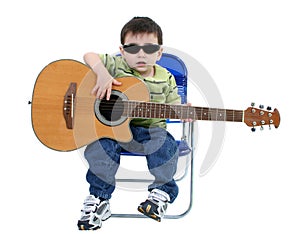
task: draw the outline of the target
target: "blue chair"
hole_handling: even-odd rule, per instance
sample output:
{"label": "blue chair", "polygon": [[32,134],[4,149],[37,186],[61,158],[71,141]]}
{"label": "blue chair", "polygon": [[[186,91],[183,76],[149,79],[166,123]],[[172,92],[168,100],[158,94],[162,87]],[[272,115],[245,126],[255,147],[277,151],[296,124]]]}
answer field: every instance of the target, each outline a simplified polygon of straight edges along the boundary
{"label": "blue chair", "polygon": [[[172,129],[176,127],[177,130],[179,126],[180,136],[178,140],[174,135],[177,142],[179,149],[179,158],[185,158],[185,162],[184,171],[178,178],[175,178],[176,181],[182,180],[189,175],[189,203],[187,209],[183,212],[179,214],[171,215],[166,214],[164,218],[171,219],[181,218],[189,212],[192,206],[193,179],[193,153],[194,149],[193,138],[193,130],[194,126],[193,122],[191,123],[185,123],[179,120],[175,120],[167,119],[167,129],[172,133]],[[172,54],[167,53],[163,53],[162,58],[156,63],[165,68],[174,75],[177,85],[178,89],[178,93],[181,97],[181,103],[186,105],[187,101],[187,86],[188,72],[186,66],[182,60],[178,57]],[[114,214],[113,212],[112,217],[129,218],[144,218],[147,216],[137,213],[124,213]],[[150,179],[124,178],[116,178],[117,183],[127,182],[133,183],[144,182],[150,182],[154,181]],[[127,157],[130,156],[145,156],[138,153],[124,151],[120,154]]]}

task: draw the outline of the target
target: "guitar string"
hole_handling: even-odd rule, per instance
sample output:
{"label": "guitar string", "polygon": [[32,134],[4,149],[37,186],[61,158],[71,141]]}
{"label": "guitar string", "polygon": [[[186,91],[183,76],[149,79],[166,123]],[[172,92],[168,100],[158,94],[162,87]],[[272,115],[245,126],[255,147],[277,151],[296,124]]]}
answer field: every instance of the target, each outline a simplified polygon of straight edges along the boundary
{"label": "guitar string", "polygon": [[[147,113],[139,111],[129,110],[124,111],[123,107],[122,109],[120,108],[122,111],[122,116],[133,117],[155,118],[161,118],[182,119],[186,119],[188,118],[198,120],[207,120],[230,121],[241,122],[243,118],[243,114],[225,114],[221,116],[217,116],[216,113],[212,112],[206,112],[202,113],[201,111],[197,111],[195,112],[197,113],[189,115],[191,114],[182,113],[178,114],[174,112],[170,114],[160,114],[162,115],[157,114],[155,109],[147,110]],[[90,109],[94,110],[94,108],[75,108],[79,111],[90,110]],[[107,109],[107,111],[111,111],[111,109]],[[104,111],[106,110],[101,110]]]}
{"label": "guitar string", "polygon": [[[129,108],[129,105],[117,103],[104,103],[102,107],[103,110],[122,109],[128,108],[130,109],[139,108],[145,110],[151,109],[154,110],[162,109],[161,104],[162,103],[156,103],[159,105],[155,106],[157,104],[155,103],[151,103],[151,104],[140,102],[131,102],[134,105]],[[198,107],[194,106],[174,105],[164,105],[163,103],[164,108],[175,109],[179,109],[179,108],[184,111],[193,110],[193,109],[197,111],[204,111],[208,113],[215,113],[224,112],[222,113],[228,112],[227,115],[231,113],[232,115],[236,115],[241,114],[244,112],[239,110],[221,109],[216,108]],[[80,102],[82,103],[76,103],[77,107],[81,106],[82,107],[88,107],[88,104],[94,106],[94,103],[88,102],[84,103]],[[129,103],[129,102],[127,102],[125,103]]]}
{"label": "guitar string", "polygon": [[[119,109],[129,108],[125,106],[127,104],[131,105],[131,109],[136,108],[148,109],[152,109],[155,110],[160,109],[161,106],[166,107],[172,109],[177,109],[179,108],[189,110],[193,109],[197,111],[197,109],[201,111],[205,111],[209,113],[215,113],[222,112],[224,113],[228,111],[227,116],[231,111],[232,115],[243,114],[243,111],[239,110],[223,109],[215,108],[203,107],[193,106],[183,105],[167,104],[150,102],[136,101],[122,101],[122,103],[110,101],[100,101],[103,103],[103,107],[107,107],[107,110],[115,109]],[[94,106],[94,100],[91,102],[76,102],[76,106],[82,105],[84,107],[90,104]]]}
{"label": "guitar string", "polygon": [[[180,105],[176,106],[176,105],[148,102],[148,103],[140,101],[128,101],[121,103],[103,100],[103,106],[100,110],[107,111],[112,111],[112,109],[116,111],[122,111],[128,115],[135,115],[142,112],[151,112],[149,116],[160,117],[166,117],[163,115],[154,114],[153,112],[157,112],[164,111],[160,107],[163,105],[166,110],[170,112],[168,116],[177,117],[181,114],[183,118],[187,118],[209,120],[225,120],[225,119],[230,121],[236,119],[236,121],[242,121],[243,111],[238,110],[220,109],[216,108],[198,107]],[[86,107],[86,110],[94,109],[94,99],[90,98],[92,102],[83,102],[81,101],[76,103],[76,108],[83,111]],[[180,113],[178,114],[174,109],[180,109]],[[186,113],[191,111],[193,110],[192,114]],[[88,107],[87,104],[91,104],[91,107]],[[196,116],[198,118],[192,118]],[[158,104],[157,106],[154,104]]]}

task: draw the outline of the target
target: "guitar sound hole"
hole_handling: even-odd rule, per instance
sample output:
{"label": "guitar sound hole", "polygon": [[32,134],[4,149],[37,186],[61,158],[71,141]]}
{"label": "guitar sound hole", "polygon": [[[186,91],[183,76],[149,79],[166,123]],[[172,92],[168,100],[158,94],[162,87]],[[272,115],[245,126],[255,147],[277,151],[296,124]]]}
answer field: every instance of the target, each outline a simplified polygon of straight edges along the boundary
{"label": "guitar sound hole", "polygon": [[106,98],[102,99],[97,99],[95,103],[95,114],[98,120],[104,124],[110,126],[114,126],[119,125],[125,121],[126,117],[122,116],[124,112],[124,106],[123,99],[126,98],[121,92],[116,91],[112,91],[111,95],[110,100],[106,100]]}
{"label": "guitar sound hole", "polygon": [[110,100],[101,100],[99,107],[100,114],[107,120],[110,121],[115,121],[119,120],[123,112],[124,108],[122,101],[118,96],[114,95],[113,94],[110,98]]}

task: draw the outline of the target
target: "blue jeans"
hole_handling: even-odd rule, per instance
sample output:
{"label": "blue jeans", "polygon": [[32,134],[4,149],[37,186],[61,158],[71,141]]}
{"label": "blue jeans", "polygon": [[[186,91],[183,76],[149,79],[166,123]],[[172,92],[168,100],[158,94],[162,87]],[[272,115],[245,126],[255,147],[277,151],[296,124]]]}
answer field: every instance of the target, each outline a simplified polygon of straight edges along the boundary
{"label": "blue jeans", "polygon": [[115,189],[115,175],[119,167],[120,161],[120,152],[125,149],[130,152],[139,152],[144,154],[147,160],[147,164],[150,172],[155,178],[153,183],[147,188],[150,191],[155,188],[162,190],[169,194],[171,203],[175,200],[178,194],[178,187],[173,178],[176,171],[178,158],[178,147],[176,142],[172,135],[163,128],[155,127],[149,128],[130,126],[134,140],[128,143],[123,143],[107,138],[103,138],[88,145],[85,150],[84,154],[89,164],[89,169],[86,176],[87,180],[90,185],[90,194],[106,199],[110,199],[112,194]]}

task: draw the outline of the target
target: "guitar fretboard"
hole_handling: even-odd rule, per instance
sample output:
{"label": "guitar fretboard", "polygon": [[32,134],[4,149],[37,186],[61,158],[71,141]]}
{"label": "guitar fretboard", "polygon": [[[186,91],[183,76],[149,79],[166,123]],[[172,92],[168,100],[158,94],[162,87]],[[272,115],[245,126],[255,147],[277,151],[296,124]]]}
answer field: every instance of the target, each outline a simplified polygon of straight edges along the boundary
{"label": "guitar fretboard", "polygon": [[127,117],[134,118],[158,118],[167,119],[165,118],[174,119],[184,119],[203,120],[220,121],[243,122],[244,111],[240,110],[234,110],[214,108],[200,107],[196,107],[184,105],[175,105],[147,102],[123,101],[124,107],[124,111],[123,115]]}

